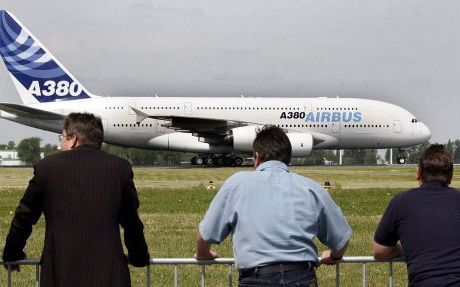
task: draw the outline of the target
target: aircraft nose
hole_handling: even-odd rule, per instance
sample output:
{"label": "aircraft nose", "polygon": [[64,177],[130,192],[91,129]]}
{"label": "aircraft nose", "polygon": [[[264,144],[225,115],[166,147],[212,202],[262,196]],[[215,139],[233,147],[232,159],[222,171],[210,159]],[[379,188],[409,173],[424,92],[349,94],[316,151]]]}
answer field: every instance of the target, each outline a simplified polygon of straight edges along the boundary
{"label": "aircraft nose", "polygon": [[419,132],[420,132],[420,136],[422,140],[427,141],[431,138],[431,133],[430,129],[425,125],[426,124],[420,123]]}

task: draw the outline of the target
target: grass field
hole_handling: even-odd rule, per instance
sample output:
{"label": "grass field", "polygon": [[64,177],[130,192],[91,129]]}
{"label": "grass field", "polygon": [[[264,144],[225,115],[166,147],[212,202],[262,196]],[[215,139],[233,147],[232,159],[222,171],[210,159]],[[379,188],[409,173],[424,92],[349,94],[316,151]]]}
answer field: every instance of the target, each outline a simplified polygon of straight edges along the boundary
{"label": "grass field", "polygon": [[[135,179],[141,203],[140,214],[145,226],[145,232],[152,258],[188,258],[193,256],[197,227],[216,191],[207,191],[205,187],[208,181],[213,180],[218,187],[230,175],[240,170],[252,170],[248,168],[194,168],[186,169],[164,168],[135,168]],[[417,186],[414,166],[368,167],[292,167],[293,171],[320,182],[331,181],[333,186],[331,194],[344,213],[353,229],[353,234],[347,256],[370,256],[373,233],[380,217],[391,197],[402,190]],[[0,247],[2,251],[6,235],[15,209],[32,174],[32,169],[28,168],[9,169],[0,169]],[[35,227],[26,247],[26,252],[29,258],[39,258],[43,244],[44,230],[43,217]],[[357,264],[348,264],[341,267],[341,286],[360,286],[361,266]],[[387,274],[387,265],[374,263],[368,266],[368,286],[386,286]],[[227,286],[227,267],[219,266],[207,267],[207,286]],[[199,286],[199,268],[195,266],[184,266],[180,268],[180,286]],[[153,286],[172,286],[172,267],[152,267]],[[14,274],[14,286],[33,286],[34,268],[25,266],[19,275]],[[320,286],[334,286],[335,267],[323,266],[317,270]],[[395,286],[406,286],[406,266],[398,262],[395,266]],[[133,286],[145,286],[145,269],[131,268]],[[223,257],[232,257],[230,239],[227,239],[214,249]],[[6,286],[7,273],[1,267],[0,276],[0,286]],[[460,183],[459,173],[455,172],[453,187],[459,187]],[[319,245],[320,250],[326,248]]]}

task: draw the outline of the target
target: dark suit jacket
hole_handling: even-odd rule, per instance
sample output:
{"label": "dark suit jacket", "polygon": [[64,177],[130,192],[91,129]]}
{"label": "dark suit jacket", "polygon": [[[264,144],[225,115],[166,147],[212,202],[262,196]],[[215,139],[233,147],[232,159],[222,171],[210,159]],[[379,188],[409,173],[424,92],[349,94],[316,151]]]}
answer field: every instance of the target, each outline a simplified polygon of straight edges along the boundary
{"label": "dark suit jacket", "polygon": [[33,177],[17,209],[7,237],[3,255],[3,261],[12,261],[24,259],[25,255],[23,249],[34,225],[43,211],[46,223],[45,243],[41,259],[42,261],[41,286],[47,287],[60,286],[68,287],[77,286],[112,286],[130,286],[130,276],[120,237],[120,224],[124,229],[124,239],[128,252],[129,262],[135,266],[146,266],[150,260],[143,232],[143,226],[137,211],[139,204],[137,193],[134,185],[132,168],[127,161],[90,147],[82,146],[74,150],[62,152],[44,159],[35,165]]}

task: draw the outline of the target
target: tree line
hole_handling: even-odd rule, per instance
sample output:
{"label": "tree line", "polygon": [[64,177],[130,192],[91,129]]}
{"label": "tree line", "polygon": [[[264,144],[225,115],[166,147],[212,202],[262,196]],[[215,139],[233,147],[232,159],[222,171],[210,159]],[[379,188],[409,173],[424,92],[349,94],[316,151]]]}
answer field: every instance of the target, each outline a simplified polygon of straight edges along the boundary
{"label": "tree line", "polygon": [[[104,144],[102,148],[106,152],[123,158],[135,165],[151,166],[158,165],[178,165],[182,163],[189,163],[191,159],[196,154],[178,152],[146,150],[142,149],[121,147],[107,144]],[[41,138],[37,137],[32,137],[21,140],[17,146],[14,141],[10,141],[6,144],[0,144],[0,150],[17,150],[19,159],[27,164],[33,164],[41,159],[41,154],[47,156],[59,152],[58,146],[49,144],[41,145]],[[384,156],[378,154],[376,149],[349,149],[343,151],[342,163],[347,165],[360,164],[366,164],[371,165],[390,162],[390,151],[388,148]],[[299,158],[293,159],[292,163],[298,165],[312,165],[335,164],[339,164],[339,152],[335,150],[314,150],[310,156],[303,158]],[[405,149],[406,163],[418,163],[423,152],[430,144],[429,142]],[[460,139],[453,141],[449,140],[445,145],[447,150],[452,154],[455,163],[460,163]],[[396,158],[398,155],[398,149],[393,149],[393,163],[396,163]]]}
{"label": "tree line", "polygon": [[[143,165],[147,166],[156,165],[178,165],[182,162],[190,162],[190,159],[195,155],[188,153],[161,151],[144,150],[142,149],[121,147],[107,144],[103,144],[102,149],[108,153],[124,158],[134,165]],[[17,146],[14,141],[9,141],[8,144],[0,144],[0,150],[11,150],[15,149],[18,153],[18,158],[26,164],[31,165],[37,162],[41,159],[41,155],[46,156],[45,157],[59,152],[59,149],[57,145],[46,144],[41,146],[42,139],[38,137],[31,137],[21,140]]]}

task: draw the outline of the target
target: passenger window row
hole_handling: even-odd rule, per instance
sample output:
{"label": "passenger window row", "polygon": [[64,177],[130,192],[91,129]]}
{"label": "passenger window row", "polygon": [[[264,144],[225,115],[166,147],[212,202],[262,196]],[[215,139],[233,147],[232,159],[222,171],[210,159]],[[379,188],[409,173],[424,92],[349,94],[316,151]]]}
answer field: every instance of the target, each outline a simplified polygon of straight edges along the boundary
{"label": "passenger window row", "polygon": [[326,107],[328,108],[324,107],[317,107],[316,110],[333,110],[337,111],[341,110],[339,111],[354,110],[358,110],[358,108],[354,107],[346,107],[348,108],[342,107]]}
{"label": "passenger window row", "polygon": [[313,128],[318,127],[328,127],[328,125],[326,124],[299,124],[295,125],[297,124],[291,125],[279,125],[279,124],[276,126],[281,127],[287,127],[285,128],[292,127],[315,127]]}
{"label": "passenger window row", "polygon": [[197,107],[197,110],[300,110],[300,108],[296,107],[225,107],[219,106],[221,107],[215,107],[206,106],[202,107]]}
{"label": "passenger window row", "polygon": [[389,125],[374,125],[366,124],[368,125],[364,124],[365,125],[361,124],[359,125],[355,124],[357,125],[344,125],[345,128],[386,128],[384,127],[389,128]]}
{"label": "passenger window row", "polygon": [[154,125],[152,124],[113,124],[113,127],[151,127]]}

